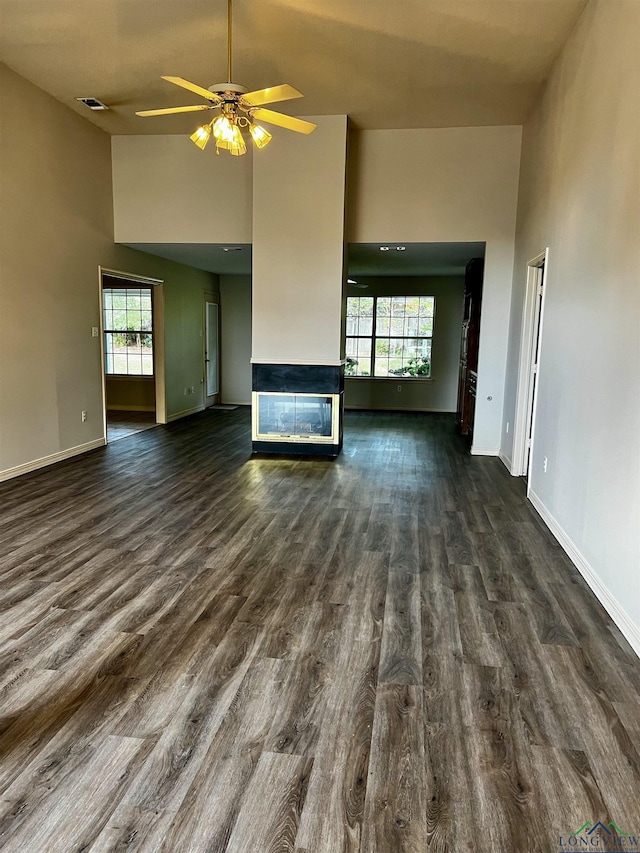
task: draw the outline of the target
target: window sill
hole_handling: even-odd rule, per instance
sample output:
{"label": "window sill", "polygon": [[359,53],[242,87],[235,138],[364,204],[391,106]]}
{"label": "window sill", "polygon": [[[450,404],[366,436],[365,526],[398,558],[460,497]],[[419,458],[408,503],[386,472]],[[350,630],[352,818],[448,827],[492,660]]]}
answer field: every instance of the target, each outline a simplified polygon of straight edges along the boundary
{"label": "window sill", "polygon": [[414,377],[408,376],[386,377],[356,376],[345,376],[345,380],[350,381],[362,381],[389,382],[398,383],[407,381],[410,382],[431,382],[436,381],[431,377]]}
{"label": "window sill", "polygon": [[146,374],[142,375],[130,374],[105,374],[107,382],[111,380],[126,381],[154,381],[154,375],[150,375]]}

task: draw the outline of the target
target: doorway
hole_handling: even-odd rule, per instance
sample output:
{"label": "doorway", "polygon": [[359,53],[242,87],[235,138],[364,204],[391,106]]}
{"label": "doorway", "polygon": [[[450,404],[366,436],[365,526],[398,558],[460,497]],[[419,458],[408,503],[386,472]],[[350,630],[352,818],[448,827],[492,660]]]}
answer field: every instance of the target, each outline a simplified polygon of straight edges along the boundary
{"label": "doorway", "polygon": [[511,475],[525,477],[529,486],[530,463],[535,433],[536,398],[540,363],[545,291],[546,270],[548,262],[548,249],[527,264],[527,281],[524,303],[514,426],[514,445]]}
{"label": "doorway", "polygon": [[100,268],[100,328],[95,330],[101,338],[103,409],[105,440],[110,442],[166,422],[164,383],[163,297],[162,281]]}
{"label": "doorway", "polygon": [[203,400],[205,408],[216,405],[220,400],[219,338],[220,321],[219,314],[219,295],[207,292],[204,296],[204,332],[203,337],[204,383]]}

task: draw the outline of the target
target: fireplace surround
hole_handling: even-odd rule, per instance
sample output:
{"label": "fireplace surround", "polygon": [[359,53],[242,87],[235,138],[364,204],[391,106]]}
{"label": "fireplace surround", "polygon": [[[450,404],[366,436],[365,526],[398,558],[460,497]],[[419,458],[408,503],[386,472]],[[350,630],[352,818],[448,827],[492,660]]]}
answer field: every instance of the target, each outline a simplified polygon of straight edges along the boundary
{"label": "fireplace surround", "polygon": [[252,452],[337,456],[342,449],[344,384],[344,371],[342,366],[322,365],[252,364]]}

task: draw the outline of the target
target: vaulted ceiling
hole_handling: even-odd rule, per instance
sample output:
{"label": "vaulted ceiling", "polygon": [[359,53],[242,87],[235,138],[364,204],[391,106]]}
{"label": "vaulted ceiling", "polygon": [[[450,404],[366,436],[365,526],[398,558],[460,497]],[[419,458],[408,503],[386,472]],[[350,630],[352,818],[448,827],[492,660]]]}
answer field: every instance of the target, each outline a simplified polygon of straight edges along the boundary
{"label": "vaulted ceiling", "polygon": [[[306,98],[277,107],[283,112],[298,115],[348,114],[357,129],[519,124],[525,120],[543,83],[587,0],[234,0],[234,80],[252,90],[285,82],[301,90]],[[226,0],[0,0],[0,59],[17,72],[111,134],[164,134],[189,132],[195,120],[189,115],[148,118],[135,117],[135,110],[198,103],[198,98],[159,79],[164,74],[184,77],[206,87],[226,78]],[[93,96],[110,105],[109,112],[93,113],[73,98]]]}
{"label": "vaulted ceiling", "polygon": [[[234,0],[233,79],[252,90],[287,82],[304,93],[304,99],[278,104],[277,110],[297,116],[347,114],[355,128],[370,129],[523,124],[587,0]],[[0,61],[110,134],[157,134],[190,133],[199,122],[199,113],[141,119],[135,110],[201,103],[199,98],[162,80],[161,75],[180,76],[207,87],[226,78],[227,0],[0,0]],[[349,273],[359,275],[459,274],[468,258],[482,253],[481,248],[459,244],[413,244],[403,253],[381,254],[378,246],[351,246]],[[141,249],[215,272],[238,273],[251,271],[250,246],[238,253],[224,254],[222,245],[143,245]],[[111,107],[108,112],[92,112],[74,98],[95,97]]]}

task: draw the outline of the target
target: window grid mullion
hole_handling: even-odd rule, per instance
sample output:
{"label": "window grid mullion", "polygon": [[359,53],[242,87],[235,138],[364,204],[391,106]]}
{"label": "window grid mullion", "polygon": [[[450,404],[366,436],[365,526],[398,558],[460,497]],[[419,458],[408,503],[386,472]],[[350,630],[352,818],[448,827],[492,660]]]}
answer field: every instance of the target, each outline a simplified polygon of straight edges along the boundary
{"label": "window grid mullion", "polygon": [[373,312],[372,333],[371,350],[369,374],[373,379],[375,376],[375,358],[377,335],[377,302],[378,296],[373,296]]}

